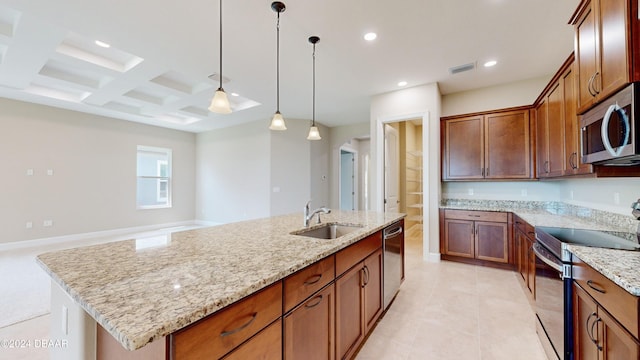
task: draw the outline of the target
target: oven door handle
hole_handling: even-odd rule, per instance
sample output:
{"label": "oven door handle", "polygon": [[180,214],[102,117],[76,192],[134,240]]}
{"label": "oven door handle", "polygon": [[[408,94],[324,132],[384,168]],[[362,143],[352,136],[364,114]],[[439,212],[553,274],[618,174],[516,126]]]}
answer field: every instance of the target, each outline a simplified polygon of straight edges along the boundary
{"label": "oven door handle", "polygon": [[542,246],[537,243],[533,243],[533,250],[535,254],[539,259],[552,268],[557,271],[561,274],[563,274],[563,264],[559,260],[553,259],[551,254],[548,254],[548,251],[544,250]]}
{"label": "oven door handle", "polygon": [[[630,132],[630,124],[628,116],[624,110],[624,109],[619,106],[617,102],[616,104],[610,105],[603,119],[601,130],[601,136],[603,144],[606,149],[612,156],[617,157],[622,153],[624,147],[628,144]],[[625,135],[623,143],[615,151],[613,148],[610,141],[608,134],[608,128],[611,116],[614,112],[618,113],[622,118],[623,122],[625,126]]]}

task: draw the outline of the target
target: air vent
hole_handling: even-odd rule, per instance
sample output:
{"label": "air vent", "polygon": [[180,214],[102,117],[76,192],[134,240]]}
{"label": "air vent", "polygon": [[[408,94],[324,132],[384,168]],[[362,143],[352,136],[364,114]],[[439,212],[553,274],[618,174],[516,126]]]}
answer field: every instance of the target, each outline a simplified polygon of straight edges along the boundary
{"label": "air vent", "polygon": [[451,75],[452,75],[456,74],[475,69],[475,63],[470,63],[450,68],[449,67],[449,71]]}

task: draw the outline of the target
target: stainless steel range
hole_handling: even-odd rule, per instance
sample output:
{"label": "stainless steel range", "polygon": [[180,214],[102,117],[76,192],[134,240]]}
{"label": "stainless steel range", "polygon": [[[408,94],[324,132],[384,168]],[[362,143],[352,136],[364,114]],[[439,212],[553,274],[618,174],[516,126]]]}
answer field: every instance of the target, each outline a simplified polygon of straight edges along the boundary
{"label": "stainless steel range", "polygon": [[550,227],[535,227],[536,239],[534,250],[536,257],[536,289],[535,298],[537,321],[537,332],[550,359],[573,360],[572,300],[572,277],[571,273],[572,255],[567,249],[567,244],[571,244],[627,250],[640,250],[640,245],[637,244],[637,234],[578,229]]}

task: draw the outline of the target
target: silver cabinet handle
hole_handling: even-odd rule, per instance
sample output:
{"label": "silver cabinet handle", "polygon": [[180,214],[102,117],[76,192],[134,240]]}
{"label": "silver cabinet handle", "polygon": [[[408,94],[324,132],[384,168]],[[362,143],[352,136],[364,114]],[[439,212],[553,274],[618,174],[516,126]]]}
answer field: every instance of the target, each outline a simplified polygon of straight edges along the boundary
{"label": "silver cabinet handle", "polygon": [[322,294],[317,296],[313,299],[317,299],[317,301],[316,302],[312,304],[311,301],[307,302],[305,305],[306,308],[312,308],[318,305],[322,302],[323,298],[323,296]]}
{"label": "silver cabinet handle", "polygon": [[596,74],[594,73],[589,79],[587,85],[589,94],[593,97],[597,96],[596,95],[592,89],[592,86],[594,78]]}
{"label": "silver cabinet handle", "polygon": [[303,284],[308,286],[316,283],[320,281],[322,277],[322,274],[315,274],[307,279]]}
{"label": "silver cabinet handle", "polygon": [[254,312],[251,316],[250,320],[244,324],[237,328],[232,330],[227,331],[223,331],[220,335],[220,337],[225,337],[236,333],[246,328],[253,323],[253,322],[256,318],[258,313]]}

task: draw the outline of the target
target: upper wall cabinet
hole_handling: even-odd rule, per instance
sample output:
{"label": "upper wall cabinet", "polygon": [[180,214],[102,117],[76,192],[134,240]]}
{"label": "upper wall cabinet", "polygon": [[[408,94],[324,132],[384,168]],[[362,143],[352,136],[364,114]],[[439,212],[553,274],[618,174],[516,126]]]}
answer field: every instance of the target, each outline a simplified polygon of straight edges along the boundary
{"label": "upper wall cabinet", "polygon": [[575,28],[575,44],[577,91],[577,113],[582,114],[596,104],[611,95],[631,81],[640,81],[640,43],[631,43],[633,39],[639,34],[640,21],[638,17],[638,2],[634,0],[583,0],[572,18],[571,22]]}
{"label": "upper wall cabinet", "polygon": [[531,149],[529,107],[523,108],[461,116],[441,118],[443,180],[471,180],[528,179],[532,178],[531,159]]}
{"label": "upper wall cabinet", "polygon": [[593,173],[591,165],[583,164],[579,155],[578,120],[576,113],[576,98],[573,55],[568,58],[536,101],[536,169],[538,178],[546,178]]}

